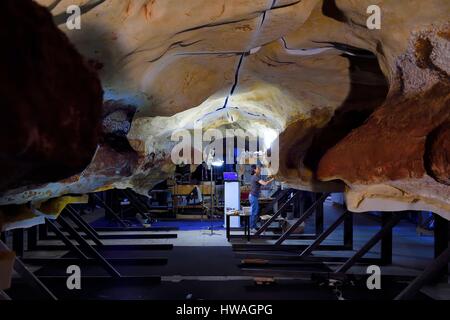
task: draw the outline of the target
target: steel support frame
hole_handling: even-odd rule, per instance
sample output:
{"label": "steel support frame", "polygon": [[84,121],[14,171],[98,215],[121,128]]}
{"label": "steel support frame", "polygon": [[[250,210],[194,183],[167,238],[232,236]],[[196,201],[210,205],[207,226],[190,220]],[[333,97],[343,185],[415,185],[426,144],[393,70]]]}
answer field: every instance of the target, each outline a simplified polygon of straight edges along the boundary
{"label": "steel support frame", "polygon": [[254,236],[258,236],[262,234],[286,209],[289,206],[300,196],[300,192],[298,191],[294,191],[294,193],[292,197],[288,200],[279,208],[277,212],[275,212],[271,218],[262,225],[260,229],[258,229],[254,235]]}
{"label": "steel support frame", "polygon": [[[347,217],[352,215],[352,213],[347,210],[339,217],[339,218],[324,231],[317,237],[315,241],[311,244],[304,250],[300,253],[300,257],[306,257],[310,255],[313,251],[317,249],[326,238],[333,232],[343,223],[349,218]],[[346,240],[345,238],[345,231],[344,233],[344,237],[343,241],[345,247],[347,238]]]}
{"label": "steel support frame", "polygon": [[405,288],[400,294],[396,296],[395,300],[406,300],[413,299],[421,289],[424,286],[434,281],[435,281],[437,275],[441,273],[443,269],[447,267],[450,260],[450,248],[448,248],[444,251],[426,267],[424,271]]}
{"label": "steel support frame", "polygon": [[[26,283],[38,291],[44,299],[53,300],[58,300],[56,296],[24,265],[20,258],[16,256],[14,263],[14,269]],[[3,241],[0,241],[0,249],[9,250],[9,249]]]}
{"label": "steel support frame", "polygon": [[114,278],[120,278],[121,276],[120,272],[106,260],[103,256],[80,235],[69,223],[63,216],[60,216],[57,221],[65,231],[66,231],[79,243],[81,248],[82,248],[88,253],[95,258],[97,262]]}
{"label": "steel support frame", "polygon": [[16,229],[12,230],[12,242],[13,240],[12,248],[13,250],[16,254],[16,256],[22,257],[24,253],[24,229],[20,228],[21,229]]}
{"label": "steel support frame", "polygon": [[[323,193],[311,206],[311,207],[306,210],[301,216],[287,231],[283,233],[275,243],[276,246],[281,245],[298,226],[299,226],[316,211],[317,207],[323,205],[324,200],[330,195],[327,193]],[[322,208],[322,220],[323,218],[323,206]],[[322,223],[322,227],[323,229],[323,225]]]}
{"label": "steel support frame", "polygon": [[435,283],[444,278],[448,272],[448,267],[450,260],[449,234],[450,230],[449,231],[450,224],[448,220],[434,213],[435,224],[434,227],[434,253],[435,259],[426,267],[424,271],[407,286],[394,300],[406,300],[413,299],[425,285]]}
{"label": "steel support frame", "polygon": [[32,226],[27,229],[27,250],[33,250],[36,248],[38,240],[38,226]]}
{"label": "steel support frame", "polygon": [[[391,213],[389,218],[384,221],[380,230],[370,239],[351,257],[334,272],[336,274],[342,273],[346,273],[350,268],[372,248],[381,240],[386,236],[388,242],[390,238],[391,244],[392,242],[392,230],[395,226],[400,220],[402,216],[398,213]],[[386,259],[382,252],[381,260]],[[390,246],[390,251],[392,255],[392,244]],[[389,245],[385,244],[384,246],[389,248]],[[384,254],[386,256],[386,250]],[[391,261],[392,257],[389,260]]]}
{"label": "steel support frame", "polygon": [[[323,205],[324,201],[322,201],[316,206],[315,213],[315,229],[316,235],[319,235],[323,233],[324,229],[324,210]],[[320,198],[319,194],[316,194],[315,200],[318,200],[316,199]]]}
{"label": "steel support frame", "polygon": [[114,239],[160,239],[177,238],[177,233],[171,233],[163,234],[165,233],[151,234],[111,234],[101,235],[84,220],[79,213],[79,212],[69,205],[64,212],[64,214],[67,214],[70,218],[77,226],[78,231],[82,231],[86,234],[86,238],[92,239],[95,243],[95,244],[100,246],[103,245],[101,240]]}
{"label": "steel support frame", "polygon": [[95,193],[93,193],[94,198],[102,204],[103,208],[115,218],[119,223],[122,227],[127,228],[128,226],[116,212],[100,197]]}
{"label": "steel support frame", "polygon": [[[97,257],[91,258],[89,255],[90,249],[82,251],[83,247],[75,244],[71,240],[67,235],[63,233],[57,225],[57,222],[47,219],[46,222],[50,231],[54,232],[57,238],[63,242],[67,247],[71,251],[75,254],[77,258],[26,258],[22,260],[26,263],[32,264],[53,265],[68,265],[71,263],[77,263],[85,265],[102,264]],[[157,257],[150,258],[130,258],[104,259],[107,261],[116,265],[126,265],[130,264],[145,265],[162,265],[167,263],[167,258]],[[36,249],[47,249],[40,246],[36,246]],[[103,244],[100,245],[96,244],[97,247],[103,247]],[[63,249],[59,245],[57,249]],[[86,242],[90,247],[90,244],[85,241]]]}

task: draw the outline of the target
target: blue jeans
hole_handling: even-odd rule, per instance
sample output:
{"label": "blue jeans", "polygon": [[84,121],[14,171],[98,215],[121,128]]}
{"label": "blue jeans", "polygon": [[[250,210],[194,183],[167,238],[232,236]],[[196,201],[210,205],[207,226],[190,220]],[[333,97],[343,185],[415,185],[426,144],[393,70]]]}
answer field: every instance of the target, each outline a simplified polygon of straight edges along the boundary
{"label": "blue jeans", "polygon": [[258,197],[255,196],[251,194],[249,196],[249,200],[251,207],[250,226],[250,228],[256,228],[256,223],[258,218],[259,206]]}

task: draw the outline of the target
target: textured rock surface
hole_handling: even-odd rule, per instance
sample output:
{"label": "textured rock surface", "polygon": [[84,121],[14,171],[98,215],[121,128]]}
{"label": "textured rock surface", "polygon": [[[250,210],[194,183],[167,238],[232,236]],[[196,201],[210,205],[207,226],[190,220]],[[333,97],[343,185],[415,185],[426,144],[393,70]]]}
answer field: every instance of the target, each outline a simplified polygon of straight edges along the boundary
{"label": "textured rock surface", "polygon": [[0,51],[0,94],[2,98],[2,105],[0,109],[0,118],[2,122],[0,129],[0,168],[1,172],[0,191],[34,183],[54,181],[77,173],[89,164],[97,146],[99,135],[99,121],[101,113],[102,91],[98,78],[85,64],[82,58],[62,32],[53,24],[52,17],[47,10],[30,1],[9,1],[1,1],[0,37],[4,45]]}
{"label": "textured rock surface", "polygon": [[[449,24],[450,2],[443,0],[421,0],[375,1],[382,11],[381,30],[370,30],[366,27],[367,9],[373,0],[274,0],[221,0],[180,0],[75,1],[82,6],[81,30],[68,30],[64,23],[66,7],[73,1],[62,0],[51,10],[55,20],[77,48],[99,72],[105,92],[103,119],[103,140],[92,162],[87,169],[69,179],[37,186],[31,185],[6,191],[0,198],[0,205],[43,200],[69,193],[83,193],[102,187],[131,187],[144,194],[156,182],[171,175],[174,167],[169,155],[175,143],[169,138],[178,129],[192,130],[200,121],[204,128],[233,128],[275,130],[279,132],[280,164],[276,179],[296,188],[320,191],[345,190],[349,207],[353,211],[378,210],[430,210],[450,219],[449,160]],[[46,7],[54,0],[38,0]]]}

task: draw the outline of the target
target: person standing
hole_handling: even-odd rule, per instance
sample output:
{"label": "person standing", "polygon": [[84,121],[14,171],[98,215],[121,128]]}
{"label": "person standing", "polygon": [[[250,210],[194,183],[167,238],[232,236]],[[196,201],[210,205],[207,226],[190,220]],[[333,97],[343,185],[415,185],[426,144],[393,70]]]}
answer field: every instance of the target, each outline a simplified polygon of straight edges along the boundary
{"label": "person standing", "polygon": [[249,196],[249,200],[251,208],[250,225],[251,229],[256,229],[256,224],[258,216],[259,210],[259,200],[261,186],[265,186],[272,182],[275,178],[272,178],[266,181],[261,178],[261,167],[258,165],[252,165],[251,168],[252,169],[251,176],[252,174],[251,181],[251,190]]}

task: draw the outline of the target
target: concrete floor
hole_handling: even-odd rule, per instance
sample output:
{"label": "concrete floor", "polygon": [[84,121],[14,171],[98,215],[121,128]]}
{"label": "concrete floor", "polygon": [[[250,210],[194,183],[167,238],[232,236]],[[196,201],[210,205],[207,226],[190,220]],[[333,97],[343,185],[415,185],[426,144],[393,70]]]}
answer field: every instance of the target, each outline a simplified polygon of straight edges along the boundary
{"label": "concrete floor", "polygon": [[[433,258],[433,252],[434,240],[432,236],[426,235],[419,235],[416,231],[415,225],[408,221],[403,220],[394,228],[393,235],[393,265],[385,268],[389,270],[405,272],[416,274],[425,268],[425,267]],[[210,231],[205,228],[204,230],[183,230],[154,232],[157,233],[176,233],[178,238],[160,239],[155,239],[101,240],[106,244],[172,244],[176,247],[196,247],[211,246],[215,247],[224,246],[228,247],[232,244],[226,240],[225,230],[217,230],[211,235]],[[364,214],[358,214],[354,213],[354,250],[342,253],[322,251],[315,252],[314,255],[319,256],[335,255],[348,256],[358,249],[378,231],[380,226],[378,222]],[[333,222],[342,212],[342,208],[335,206],[327,201],[324,205],[325,228]],[[324,241],[324,244],[342,244],[343,227],[341,226]],[[378,244],[365,256],[370,257],[377,257],[380,253],[380,245]],[[304,240],[286,240],[284,244],[308,244],[312,241]],[[253,239],[251,243],[260,244],[271,244],[275,240],[257,240]],[[93,221],[97,219],[101,216],[101,212],[84,217],[89,221]],[[231,243],[247,243],[246,239],[233,239]],[[58,243],[57,241],[40,241],[41,244],[53,244]],[[52,251],[51,256],[66,253],[63,251]],[[139,234],[139,232],[129,231],[131,232],[122,232],[117,234]],[[313,226],[313,217],[307,221],[307,226]],[[48,255],[49,253],[42,252],[41,255]],[[237,231],[231,234],[239,234]],[[112,231],[108,234],[114,234]]]}
{"label": "concrete floor", "polygon": [[[227,241],[224,230],[216,230],[212,236],[207,228],[203,230],[175,231],[165,231],[159,233],[176,233],[178,238],[164,239],[158,239],[102,240],[106,244],[173,244],[175,249],[164,253],[169,259],[168,265],[157,271],[162,277],[163,283],[170,283],[174,284],[189,281],[197,281],[214,283],[235,281],[236,284],[243,282],[252,283],[253,277],[242,273],[238,267],[239,261],[232,252],[231,243]],[[415,276],[419,274],[433,258],[433,250],[434,240],[432,236],[417,235],[415,225],[403,219],[394,229],[393,236],[393,264],[389,266],[382,266],[381,270],[383,275],[408,275]],[[314,256],[337,256],[348,257],[358,249],[375,233],[379,230],[380,223],[364,214],[354,214],[354,250],[340,253],[323,251],[314,252]],[[450,287],[448,283],[443,283],[438,286],[425,288],[424,291],[430,296],[441,299],[450,299]],[[326,202],[324,206],[325,227],[331,224],[342,212],[342,208]],[[25,255],[35,257],[60,257],[68,252],[64,251],[36,251]],[[343,231],[341,225],[323,244],[341,244]],[[380,252],[379,243],[365,257],[377,257]],[[349,273],[366,274],[366,267],[353,267]],[[307,244],[312,241],[298,240],[287,240],[285,244]],[[92,221],[99,218],[102,212],[84,217]],[[253,240],[252,243],[271,244],[274,240]],[[313,230],[313,219],[307,222],[306,231]],[[59,241],[40,241],[40,244],[55,244]],[[233,239],[233,243],[246,243],[245,239]],[[38,271],[40,267],[31,267],[32,271]],[[139,234],[139,232],[126,232],[132,234]],[[332,269],[337,265],[329,264]],[[198,269],[199,264],[203,267]],[[213,251],[206,249],[210,247]]]}

